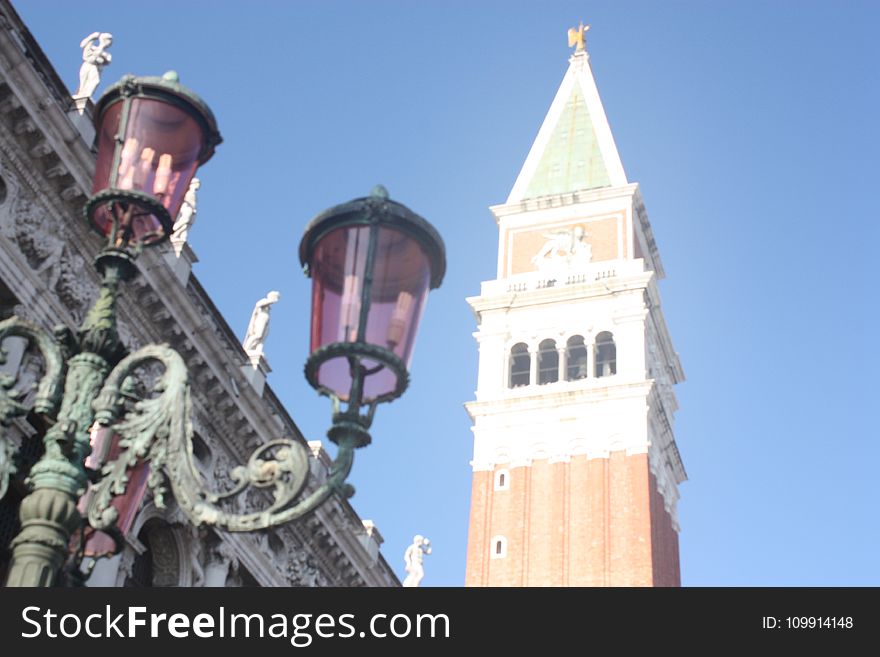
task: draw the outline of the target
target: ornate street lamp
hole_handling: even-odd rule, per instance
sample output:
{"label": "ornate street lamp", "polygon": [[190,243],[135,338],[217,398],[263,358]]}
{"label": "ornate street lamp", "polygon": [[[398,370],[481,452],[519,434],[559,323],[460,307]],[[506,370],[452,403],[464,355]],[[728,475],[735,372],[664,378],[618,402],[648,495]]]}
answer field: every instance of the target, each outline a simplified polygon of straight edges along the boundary
{"label": "ornate street lamp", "polygon": [[[334,400],[333,424],[328,435],[340,448],[327,480],[305,498],[298,499],[310,472],[308,451],[296,441],[275,440],[258,447],[246,465],[232,469],[233,490],[220,494],[207,490],[193,460],[190,391],[184,360],[166,345],[148,345],[129,355],[119,339],[115,318],[119,284],[137,274],[133,262],[142,249],[165,241],[197,166],[207,161],[221,140],[212,112],[200,98],[182,86],[174,72],[158,78],[126,76],[98,101],[95,114],[98,151],[93,193],[85,208],[86,218],[108,241],[94,262],[103,280],[99,295],[76,334],[62,326],[52,334],[16,316],[0,323],[0,343],[10,335],[24,338],[41,353],[46,368],[32,408],[51,425],[44,437],[45,453],[29,472],[30,493],[20,504],[21,531],[14,540],[7,586],[53,586],[71,551],[71,535],[87,537],[99,531],[110,535],[121,550],[120,495],[138,504],[144,487],[132,494],[131,483],[146,484],[161,508],[167,486],[190,521],[232,531],[253,531],[288,522],[314,510],[334,493],[349,497],[354,490],[344,482],[351,468],[354,448],[369,444],[368,429],[377,404],[403,394],[416,329],[428,289],[439,285],[446,267],[442,240],[428,223],[381,192],[326,211],[309,225],[299,254],[314,276],[312,350],[305,370],[310,383]],[[0,377],[0,430],[30,410],[11,377]],[[229,501],[252,487],[267,489],[273,498],[266,508],[248,514],[229,511]],[[86,466],[91,434],[103,432],[105,443],[113,433],[115,457],[98,470]],[[163,372],[151,382],[144,378],[145,367],[159,363]]]}

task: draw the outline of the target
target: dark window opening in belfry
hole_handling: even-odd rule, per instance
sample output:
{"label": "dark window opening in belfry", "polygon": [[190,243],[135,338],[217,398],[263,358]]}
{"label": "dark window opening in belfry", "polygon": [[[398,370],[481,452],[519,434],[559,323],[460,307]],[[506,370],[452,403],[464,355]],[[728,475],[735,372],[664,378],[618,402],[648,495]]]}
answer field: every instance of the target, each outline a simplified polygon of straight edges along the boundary
{"label": "dark window opening in belfry", "polygon": [[530,381],[531,358],[528,350],[528,346],[524,343],[518,343],[512,347],[510,354],[510,363],[509,386],[511,388],[529,385]]}
{"label": "dark window opening in belfry", "polygon": [[597,335],[595,350],[596,354],[596,377],[610,376],[616,374],[616,347],[613,339],[613,335],[609,332],[602,332]]}
{"label": "dark window opening in belfry", "polygon": [[559,377],[559,354],[558,354],[555,341],[550,338],[541,342],[539,346],[538,359],[538,383],[543,384],[552,383],[558,381]]}
{"label": "dark window opening in belfry", "polygon": [[589,374],[588,365],[588,352],[582,336],[577,335],[569,338],[566,344],[566,380],[571,381],[587,378]]}

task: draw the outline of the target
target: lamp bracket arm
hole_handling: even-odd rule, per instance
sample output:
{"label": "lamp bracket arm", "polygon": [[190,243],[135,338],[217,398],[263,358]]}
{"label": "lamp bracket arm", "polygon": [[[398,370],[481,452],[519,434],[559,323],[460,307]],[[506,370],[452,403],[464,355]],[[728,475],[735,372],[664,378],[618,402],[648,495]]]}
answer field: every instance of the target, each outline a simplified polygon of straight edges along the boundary
{"label": "lamp bracket arm", "polygon": [[299,443],[285,440],[268,443],[257,450],[251,458],[247,467],[250,485],[261,486],[253,479],[253,464],[262,462],[257,458],[261,450],[284,443],[284,447],[278,452],[277,461],[263,462],[264,466],[277,463],[279,472],[303,457],[302,465],[292,472],[291,485],[276,481],[272,484],[275,488],[273,503],[264,511],[241,514],[227,513],[205,503],[198,503],[190,509],[183,508],[195,522],[209,524],[228,531],[247,532],[281,525],[298,519],[314,511],[332,496],[337,495],[346,500],[354,494],[354,489],[346,480],[352,468],[355,445],[351,443],[341,444],[336,458],[330,466],[327,479],[311,492],[291,507],[290,504],[298,495],[305,483],[308,473],[308,456],[304,447]]}

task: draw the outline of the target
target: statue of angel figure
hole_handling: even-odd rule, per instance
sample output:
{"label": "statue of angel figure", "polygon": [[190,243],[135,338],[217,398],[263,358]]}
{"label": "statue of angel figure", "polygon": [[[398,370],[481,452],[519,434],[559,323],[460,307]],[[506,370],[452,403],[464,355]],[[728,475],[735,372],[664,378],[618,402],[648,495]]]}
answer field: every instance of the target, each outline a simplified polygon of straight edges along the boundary
{"label": "statue of angel figure", "polygon": [[424,577],[423,559],[425,554],[431,554],[430,540],[420,535],[415,535],[413,542],[406,550],[404,555],[405,569],[408,574],[401,585],[404,587],[418,587],[421,581]]}
{"label": "statue of angel figure", "polygon": [[83,50],[83,61],[79,74],[79,86],[73,97],[78,98],[90,98],[95,91],[100,81],[100,74],[102,69],[111,62],[112,56],[107,50],[112,43],[112,34],[105,32],[94,32],[81,41],[80,46]]}
{"label": "statue of angel figure", "polygon": [[254,308],[243,343],[243,347],[247,353],[262,354],[265,341],[269,331],[270,307],[280,299],[280,295],[278,291],[270,291],[265,298],[258,301]]}
{"label": "statue of angel figure", "polygon": [[556,230],[542,234],[547,240],[531,261],[539,271],[564,263],[567,267],[579,262],[588,263],[591,258],[591,245],[586,241],[587,233],[583,226],[579,225],[571,228]]}

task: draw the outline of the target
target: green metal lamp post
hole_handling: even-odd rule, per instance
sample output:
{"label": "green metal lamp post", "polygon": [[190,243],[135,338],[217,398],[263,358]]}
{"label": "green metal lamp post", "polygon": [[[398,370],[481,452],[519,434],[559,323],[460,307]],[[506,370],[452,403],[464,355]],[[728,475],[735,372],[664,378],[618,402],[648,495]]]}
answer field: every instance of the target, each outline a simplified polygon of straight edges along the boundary
{"label": "green metal lamp post", "polygon": [[[313,281],[311,353],[305,368],[309,383],[333,400],[333,424],[327,436],[340,446],[326,482],[299,500],[309,474],[308,451],[298,442],[276,439],[257,448],[247,463],[229,472],[235,488],[223,494],[208,491],[193,461],[190,393],[186,367],[180,356],[166,345],[148,345],[129,355],[120,341],[115,320],[119,284],[137,275],[134,260],[142,249],[165,241],[198,165],[208,160],[221,140],[213,114],[200,98],[181,85],[173,71],[160,78],[126,76],[103,95],[95,110],[98,153],[93,191],[85,209],[86,217],[108,241],[94,262],[103,280],[99,296],[77,333],[58,326],[52,334],[16,316],[0,323],[0,342],[11,336],[25,338],[42,356],[45,369],[32,408],[51,425],[44,437],[45,452],[26,478],[32,492],[20,504],[21,531],[15,539],[6,586],[52,586],[69,560],[79,574],[79,561],[71,555],[71,537],[100,531],[112,536],[118,551],[123,540],[114,499],[124,494],[134,471],[148,462],[150,470],[146,483],[160,507],[168,486],[182,511],[195,525],[211,525],[227,531],[252,531],[288,522],[314,510],[332,495],[351,496],[354,490],[347,482],[355,449],[370,443],[368,430],[377,404],[401,396],[408,383],[407,367],[428,289],[439,286],[446,266],[442,239],[425,220],[389,198],[382,187],[370,196],[333,208],[313,219],[300,245],[300,258]],[[91,451],[90,434],[97,427],[109,427],[119,440],[120,455],[96,471],[84,464]],[[12,377],[0,375],[0,432],[29,411]],[[252,487],[267,489],[273,499],[267,507],[250,513],[231,513],[227,501]],[[163,371],[140,398],[131,394],[142,368],[158,363]],[[78,508],[87,489],[85,519]],[[0,491],[4,491],[8,470],[0,473]]]}

